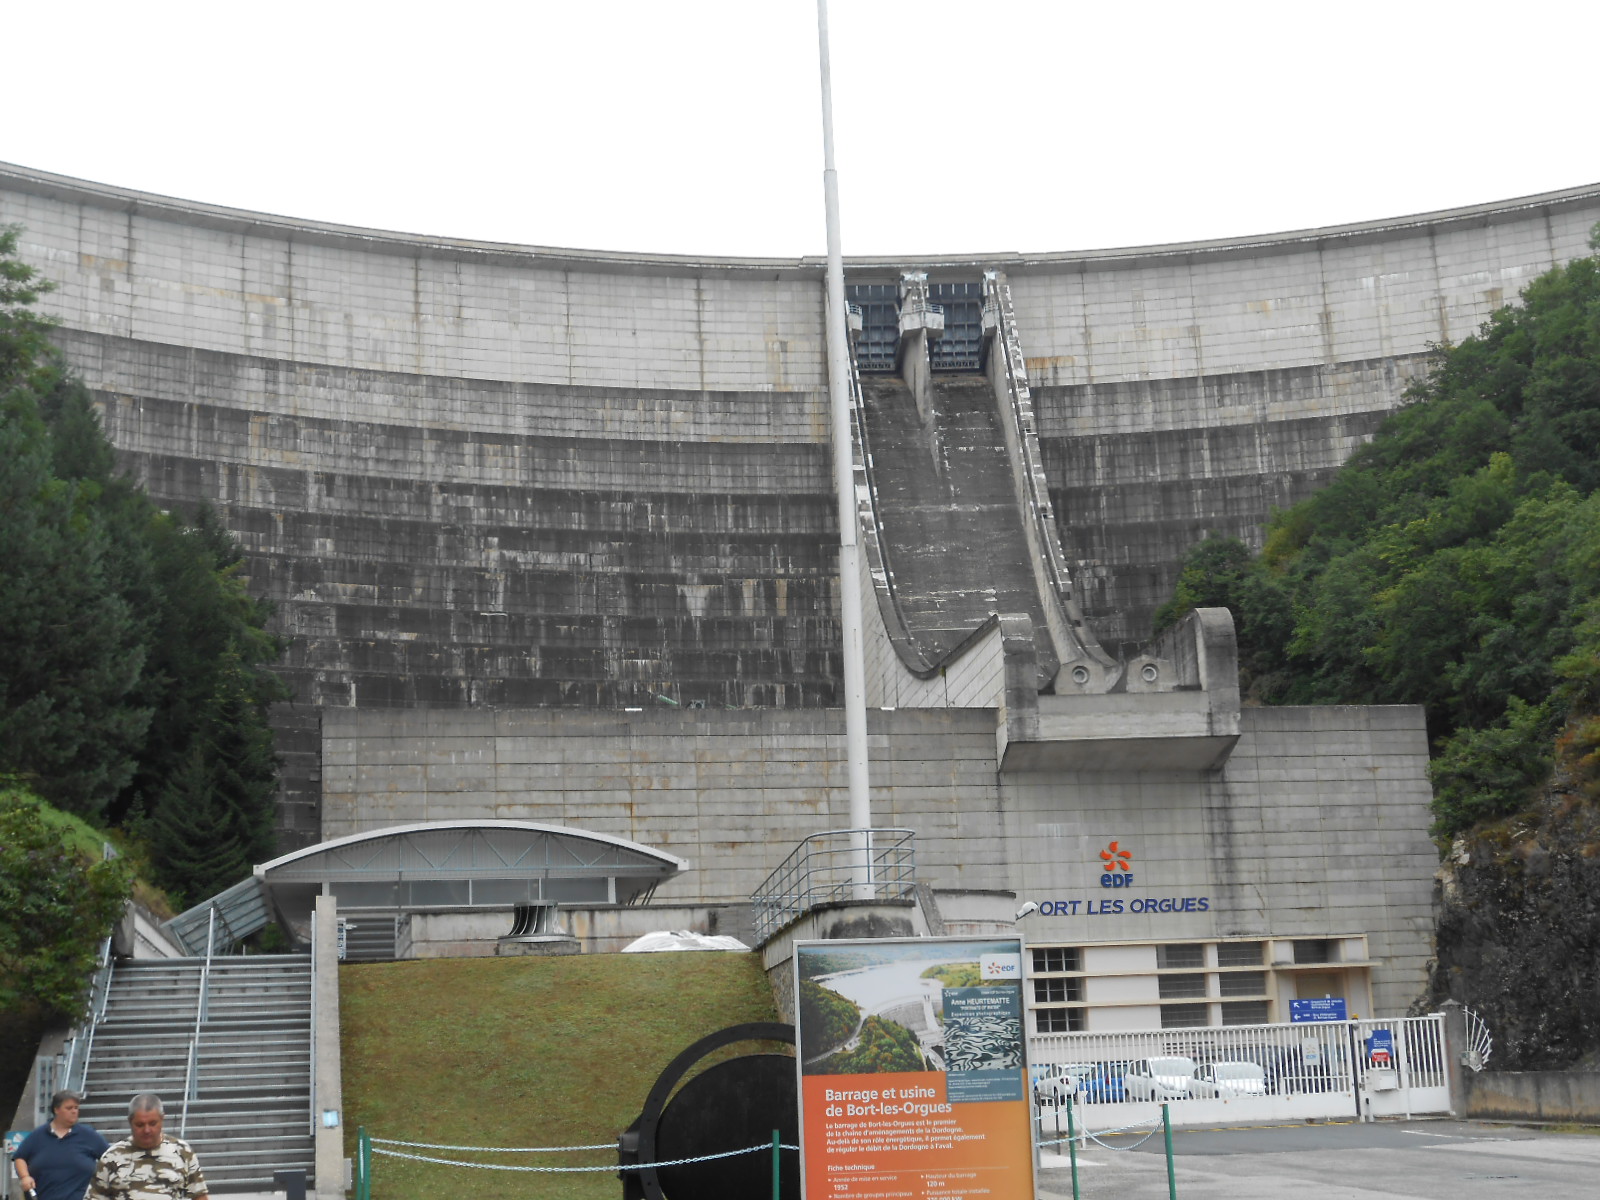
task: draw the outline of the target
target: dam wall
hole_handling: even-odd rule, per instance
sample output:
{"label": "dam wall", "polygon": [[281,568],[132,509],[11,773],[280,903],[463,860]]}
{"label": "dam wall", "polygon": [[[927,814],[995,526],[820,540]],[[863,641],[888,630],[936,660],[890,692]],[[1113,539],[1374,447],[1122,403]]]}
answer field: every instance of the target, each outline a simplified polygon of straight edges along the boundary
{"label": "dam wall", "polygon": [[[336,709],[575,708],[829,709],[839,703],[837,539],[826,398],[821,260],[722,260],[518,247],[350,228],[218,208],[0,166],[0,223],[22,225],[21,255],[58,285],[41,306],[61,321],[55,339],[95,394],[120,461],[164,505],[211,502],[245,548],[251,590],[274,601],[294,700],[277,715],[287,775],[279,840],[287,850],[323,832],[321,715]],[[1010,282],[1051,497],[1083,613],[1106,647],[1144,638],[1189,546],[1210,530],[1257,542],[1268,513],[1311,492],[1378,426],[1438,340],[1460,340],[1536,273],[1578,254],[1600,211],[1600,186],[1395,221],[1210,243],[1082,253],[848,260],[851,282],[891,282],[910,267],[958,283],[997,268]],[[911,703],[918,690],[886,680],[877,694]]]}
{"label": "dam wall", "polygon": [[1002,265],[1010,281],[1057,518],[1083,606],[1106,646],[1147,637],[1152,612],[1170,597],[1183,553],[1209,532],[1238,537],[1259,549],[1264,517],[1319,488],[1401,399],[1406,385],[1426,370],[1430,345],[1460,342],[1543,271],[1587,253],[1588,234],[1600,217],[1600,186],[1401,219],[1228,241],[1036,257]]}

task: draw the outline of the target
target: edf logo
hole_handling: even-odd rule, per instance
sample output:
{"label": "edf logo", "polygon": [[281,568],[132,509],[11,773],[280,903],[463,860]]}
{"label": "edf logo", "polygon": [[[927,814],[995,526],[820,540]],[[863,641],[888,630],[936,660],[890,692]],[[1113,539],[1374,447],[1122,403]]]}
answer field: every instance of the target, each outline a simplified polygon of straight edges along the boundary
{"label": "edf logo", "polygon": [[1120,848],[1118,840],[1112,840],[1107,849],[1099,853],[1100,865],[1103,872],[1100,879],[1101,886],[1107,888],[1121,888],[1129,886],[1134,882],[1131,853]]}
{"label": "edf logo", "polygon": [[1021,960],[1019,955],[998,953],[980,954],[980,978],[984,980],[1021,978]]}

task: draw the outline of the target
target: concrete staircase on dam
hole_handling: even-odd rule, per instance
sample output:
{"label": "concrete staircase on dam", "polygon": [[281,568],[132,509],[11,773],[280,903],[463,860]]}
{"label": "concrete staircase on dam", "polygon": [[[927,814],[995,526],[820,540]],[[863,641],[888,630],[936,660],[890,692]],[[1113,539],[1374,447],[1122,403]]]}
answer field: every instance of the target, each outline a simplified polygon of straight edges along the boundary
{"label": "concrete staircase on dam", "polygon": [[197,958],[120,961],[113,971],[105,1014],[96,1024],[84,1081],[83,1116],[113,1142],[127,1134],[127,1102],[135,1093],[154,1092],[164,1099],[166,1133],[186,1139],[195,1149],[213,1192],[270,1191],[277,1171],[314,1169],[314,1139],[311,1129],[311,956],[273,955],[206,959]]}
{"label": "concrete staircase on dam", "polygon": [[982,374],[933,375],[927,413],[920,411],[912,389],[896,376],[862,375],[863,434],[886,569],[895,605],[923,669],[943,663],[994,613],[1026,614],[1034,625],[1040,687],[1054,680],[1059,664],[1050,638],[1018,506],[1012,466],[999,420],[993,385]]}

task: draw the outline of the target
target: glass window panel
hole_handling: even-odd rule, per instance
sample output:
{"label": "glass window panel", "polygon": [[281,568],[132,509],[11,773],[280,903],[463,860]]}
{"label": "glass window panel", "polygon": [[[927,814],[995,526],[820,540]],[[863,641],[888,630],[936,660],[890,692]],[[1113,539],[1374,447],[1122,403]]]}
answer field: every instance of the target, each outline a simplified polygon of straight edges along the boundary
{"label": "glass window panel", "polygon": [[1217,945],[1218,965],[1225,967],[1261,965],[1263,957],[1263,942],[1235,942],[1221,943]]}
{"label": "glass window panel", "polygon": [[607,902],[609,891],[607,879],[602,877],[596,878],[563,878],[552,876],[549,880],[545,899],[560,902]]}
{"label": "glass window panel", "polygon": [[1257,996],[1266,992],[1266,973],[1261,971],[1225,973],[1219,976],[1220,994],[1225,997],[1232,996]]}
{"label": "glass window panel", "polygon": [[416,880],[409,884],[409,906],[422,908],[468,906],[470,902],[469,882],[463,879],[450,880]]}
{"label": "glass window panel", "polygon": [[1157,946],[1157,964],[1160,969],[1187,968],[1198,968],[1204,966],[1204,944],[1169,944]]}
{"label": "glass window panel", "polygon": [[476,905],[510,905],[529,902],[537,898],[537,880],[532,878],[515,879],[472,879],[471,884],[472,903]]}
{"label": "glass window panel", "polygon": [[1325,939],[1309,939],[1294,942],[1294,962],[1298,964],[1312,964],[1331,963],[1337,961],[1336,947],[1333,942]]}
{"label": "glass window panel", "polygon": [[1237,1001],[1221,1004],[1222,1023],[1224,1026],[1266,1024],[1269,1018],[1269,1002],[1265,1000],[1257,1001]]}
{"label": "glass window panel", "polygon": [[1075,972],[1081,970],[1080,949],[1073,947],[1033,948],[1033,969],[1034,973],[1051,972]]}
{"label": "glass window panel", "polygon": [[1206,995],[1206,976],[1202,974],[1170,975],[1158,977],[1159,983],[1159,994],[1162,999],[1175,998],[1202,997]]}
{"label": "glass window panel", "polygon": [[1204,1004],[1175,1004],[1161,1006],[1162,1028],[1190,1028],[1207,1026],[1208,1006]]}
{"label": "glass window panel", "polygon": [[341,908],[350,907],[395,907],[398,903],[397,885],[394,881],[361,883],[340,881],[330,884],[332,893],[337,899]]}
{"label": "glass window panel", "polygon": [[1081,1031],[1084,1027],[1085,1016],[1082,1009],[1059,1008],[1042,1008],[1036,1010],[1036,1030],[1041,1033]]}

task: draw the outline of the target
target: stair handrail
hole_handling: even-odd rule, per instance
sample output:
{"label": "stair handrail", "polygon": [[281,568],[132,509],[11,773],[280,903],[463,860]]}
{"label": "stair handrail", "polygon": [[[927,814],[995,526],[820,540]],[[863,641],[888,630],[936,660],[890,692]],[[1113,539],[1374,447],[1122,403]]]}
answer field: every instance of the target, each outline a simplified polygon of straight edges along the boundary
{"label": "stair handrail", "polygon": [[1018,497],[1025,510],[1025,527],[1031,533],[1049,596],[1045,596],[1047,621],[1061,664],[1094,662],[1102,672],[1114,671],[1114,664],[1084,620],[1071,571],[1059,541],[1057,521],[1039,446],[1037,417],[1013,309],[1010,285],[998,272],[985,272],[983,305],[994,321],[995,344],[991,353],[998,353],[998,374],[1006,393],[1006,410],[1001,415],[1014,440],[1026,494]]}
{"label": "stair handrail", "polygon": [[197,1086],[198,1034],[198,1022],[196,1031],[190,1040],[188,1054],[182,1111],[180,1119],[178,1137],[186,1138],[187,1120],[191,1098],[196,1098]]}
{"label": "stair handrail", "polygon": [[214,906],[209,912],[206,951],[203,961],[197,1005],[195,1036],[198,1036],[200,1024],[208,1019],[208,1005],[209,975],[215,942],[214,937],[217,911]]}
{"label": "stair handrail", "polygon": [[310,1072],[308,1092],[308,1117],[310,1133],[315,1138],[318,1126],[317,1063],[316,1051],[318,1020],[317,1001],[318,991],[317,950],[319,931],[316,911],[314,905],[310,918],[310,936],[311,948],[310,979],[309,1068]]}
{"label": "stair handrail", "polygon": [[198,1085],[198,1045],[202,1025],[208,1018],[209,977],[214,946],[217,911],[214,905],[209,912],[205,955],[202,964],[193,1031],[190,1040],[179,1136],[185,1137],[187,1118],[191,1099],[197,1099]]}
{"label": "stair handrail", "polygon": [[59,1077],[60,1087],[82,1092],[95,1029],[104,1014],[108,999],[114,964],[112,953],[112,938],[108,936],[102,940],[97,956],[97,965],[92,980],[85,1014],[86,1028],[75,1028],[63,1048],[64,1063]]}
{"label": "stair handrail", "polygon": [[804,838],[751,896],[756,937],[762,943],[786,924],[823,904],[852,900],[860,871],[863,840],[869,856],[869,874],[880,899],[904,899],[916,888],[914,830],[895,826],[824,831]]}
{"label": "stair handrail", "polygon": [[208,953],[215,953],[214,923],[220,922],[227,949],[231,952],[238,947],[240,939],[234,932],[226,914],[218,904],[213,903],[209,911],[210,922],[208,926]]}

